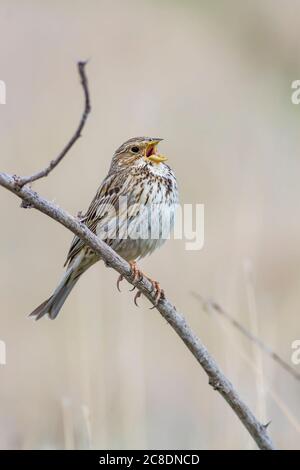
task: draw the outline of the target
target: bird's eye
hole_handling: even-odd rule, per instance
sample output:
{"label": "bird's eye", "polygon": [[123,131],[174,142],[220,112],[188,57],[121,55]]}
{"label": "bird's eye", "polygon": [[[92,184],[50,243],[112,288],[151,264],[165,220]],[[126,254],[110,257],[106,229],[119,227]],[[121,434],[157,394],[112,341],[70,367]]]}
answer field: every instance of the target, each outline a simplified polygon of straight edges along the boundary
{"label": "bird's eye", "polygon": [[131,149],[132,152],[134,153],[138,153],[139,151],[139,147],[135,146],[134,145]]}

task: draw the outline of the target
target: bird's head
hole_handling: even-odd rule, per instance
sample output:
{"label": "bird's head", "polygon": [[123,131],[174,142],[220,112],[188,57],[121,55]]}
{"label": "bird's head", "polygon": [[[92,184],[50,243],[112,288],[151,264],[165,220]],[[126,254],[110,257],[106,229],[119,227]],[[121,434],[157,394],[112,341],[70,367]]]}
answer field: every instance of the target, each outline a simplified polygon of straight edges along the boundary
{"label": "bird's head", "polygon": [[157,147],[159,143],[162,139],[158,138],[142,137],[135,137],[124,142],[116,151],[113,158],[113,166],[121,168],[127,167],[133,165],[135,166],[140,164],[147,163],[155,164],[157,165],[166,161],[168,159],[163,155],[158,152]]}

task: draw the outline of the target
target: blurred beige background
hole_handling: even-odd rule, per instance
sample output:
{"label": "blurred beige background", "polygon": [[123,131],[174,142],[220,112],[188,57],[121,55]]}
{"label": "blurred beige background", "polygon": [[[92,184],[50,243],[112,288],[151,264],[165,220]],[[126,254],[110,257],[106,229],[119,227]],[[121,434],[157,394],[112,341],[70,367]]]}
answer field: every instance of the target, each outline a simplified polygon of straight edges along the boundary
{"label": "blurred beige background", "polygon": [[[299,384],[217,316],[208,316],[191,294],[191,290],[214,299],[290,363],[292,341],[300,338],[300,210],[300,108],[291,103],[291,81],[300,78],[299,32],[300,26],[300,1],[195,1],[147,0],[32,1],[2,0],[0,7],[0,78],[7,84],[7,104],[0,106],[1,170],[26,175],[42,167],[60,151],[76,127],[82,108],[82,95],[75,65],[77,60],[91,58],[88,69],[93,111],[80,141],[50,178],[34,184],[34,188],[72,213],[85,210],[106,173],[114,150],[127,138],[144,134],[164,137],[162,149],[177,174],[183,203],[205,203],[205,247],[199,252],[186,251],[183,241],[172,241],[140,264],[144,271],[159,279],[170,299],[185,313],[187,319],[259,418],[266,422],[271,419],[270,434],[280,448],[300,448],[300,417]],[[0,337],[7,345],[7,366],[0,366],[0,448],[89,448],[225,449],[254,448],[254,443],[224,401],[208,387],[206,377],[182,342],[143,298],[137,310],[125,281],[120,295],[115,288],[117,274],[98,263],[79,282],[57,320],[33,322],[26,315],[52,292],[63,272],[62,267],[72,236],[61,226],[33,210],[21,210],[15,197],[1,188],[0,195],[1,226],[0,271],[1,314]]]}

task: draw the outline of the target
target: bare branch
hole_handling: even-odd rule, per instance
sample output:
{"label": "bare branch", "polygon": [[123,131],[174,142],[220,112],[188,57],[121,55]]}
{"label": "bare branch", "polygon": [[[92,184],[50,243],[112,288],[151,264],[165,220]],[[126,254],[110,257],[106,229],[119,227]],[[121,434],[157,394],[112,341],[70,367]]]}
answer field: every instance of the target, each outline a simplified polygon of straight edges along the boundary
{"label": "bare branch", "polygon": [[[222,395],[254,439],[260,449],[274,449],[273,444],[267,432],[265,425],[259,422],[248,407],[241,399],[231,383],[221,371],[213,358],[199,339],[193,332],[185,320],[184,316],[165,298],[159,302],[157,309],[163,317],[172,327],[194,356],[209,377],[209,384]],[[114,269],[125,277],[129,283],[135,286],[155,305],[155,298],[152,292],[152,285],[148,279],[143,276],[142,280],[134,281],[129,264],[124,260],[105,243],[96,236],[81,222],[51,202],[43,198],[30,188],[26,186],[19,188],[16,187],[14,177],[4,173],[0,173],[0,185],[4,187],[16,195],[32,207],[37,209],[63,225],[77,235],[101,257],[107,265]]]}
{"label": "bare branch", "polygon": [[209,300],[204,299],[201,295],[193,291],[192,294],[196,299],[200,301],[204,310],[207,311],[207,308],[211,308],[217,313],[223,316],[228,321],[246,337],[251,341],[255,343],[258,347],[268,355],[283,368],[289,373],[297,380],[300,381],[300,374],[295,370],[275,352],[268,346],[263,343],[264,342],[254,335],[249,331],[227,312],[217,303],[215,301]]}
{"label": "bare branch", "polygon": [[130,283],[139,289],[150,301],[175,331],[191,352],[209,377],[209,384],[220,393],[231,407],[255,441],[260,449],[275,449],[267,431],[266,426],[258,421],[249,408],[241,399],[231,383],[221,371],[213,358],[199,339],[187,324],[183,315],[177,311],[167,298],[161,299],[157,307],[151,282],[145,277],[135,281],[129,264],[105,243],[90,231],[83,222],[75,218],[53,203],[43,198],[30,188],[26,184],[48,175],[53,168],[60,162],[79,137],[90,109],[89,94],[84,69],[85,63],[81,62],[78,66],[85,95],[85,109],[79,126],[75,134],[58,157],[44,170],[27,178],[21,178],[4,173],[0,173],[0,185],[13,193],[21,199],[24,207],[33,207],[63,225],[70,230],[88,245],[93,251],[99,255],[106,265],[112,268],[122,275]]}
{"label": "bare branch", "polygon": [[[80,77],[82,87],[83,87],[85,103],[84,108],[79,125],[73,136],[57,157],[51,161],[45,169],[41,170],[30,176],[17,178],[16,182],[20,188],[25,185],[47,176],[62,160],[75,143],[81,137],[81,133],[85,125],[88,116],[91,110],[89,91],[87,78],[85,72],[85,68],[86,62],[78,62],[78,70]],[[22,207],[28,207],[28,205],[23,204]]]}

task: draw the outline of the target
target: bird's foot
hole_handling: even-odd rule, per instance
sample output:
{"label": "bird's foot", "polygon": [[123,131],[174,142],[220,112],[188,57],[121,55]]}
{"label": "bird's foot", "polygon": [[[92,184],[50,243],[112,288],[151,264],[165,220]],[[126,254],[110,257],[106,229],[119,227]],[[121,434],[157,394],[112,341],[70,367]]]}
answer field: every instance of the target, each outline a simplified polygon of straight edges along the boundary
{"label": "bird's foot", "polygon": [[[164,298],[164,292],[161,288],[158,282],[153,280],[147,276],[143,274],[141,270],[138,267],[136,262],[134,261],[133,261],[129,263],[131,267],[133,276],[133,281],[136,282],[140,280],[144,277],[145,277],[151,282],[152,286],[152,291],[154,291],[155,295],[155,302],[152,308],[150,309],[156,308],[160,300]],[[134,303],[137,307],[138,306],[137,299],[142,295],[141,291],[138,290],[134,297]],[[135,288],[135,286],[129,290],[133,291]]]}
{"label": "bird's foot", "polygon": [[[133,283],[138,281],[145,277],[149,280],[152,285],[152,290],[154,294],[154,305],[150,308],[152,309],[158,306],[159,301],[165,298],[164,290],[160,287],[160,283],[143,274],[141,270],[138,267],[136,261],[131,261],[133,262],[129,262],[131,268],[133,279]],[[134,304],[138,307],[137,299],[143,294],[138,290],[134,297]],[[120,288],[120,284],[125,277],[121,274],[118,279],[117,284],[117,289],[121,292]],[[130,290],[132,291],[137,287],[135,286]]]}
{"label": "bird's foot", "polygon": [[153,309],[157,307],[161,299],[162,301],[165,297],[164,291],[160,286],[159,282],[155,281],[148,277],[146,278],[151,282],[152,286],[152,290],[153,290],[155,294],[154,305],[149,309]]}
{"label": "bird's foot", "polygon": [[[131,268],[131,272],[133,277],[133,282],[137,282],[137,281],[142,279],[143,275],[143,274],[137,266],[137,263],[134,261],[130,261],[132,262],[129,262]],[[121,293],[120,284],[123,281],[124,277],[121,273],[117,281],[117,287],[119,291]],[[130,290],[134,290],[136,286],[132,286],[134,287]]]}
{"label": "bird's foot", "polygon": [[137,263],[134,261],[130,261],[132,262],[129,262],[131,269],[133,278],[133,282],[136,282],[142,279],[144,275],[143,275],[142,271],[138,268]]}
{"label": "bird's foot", "polygon": [[[161,288],[159,282],[153,280],[147,276],[144,276],[151,282],[152,286],[152,290],[154,293],[154,305],[149,309],[153,309],[157,307],[159,303],[159,301],[165,298],[164,290],[162,289]],[[139,291],[135,294],[134,301],[135,305],[138,307],[137,299],[142,295],[142,292],[138,290]]]}

